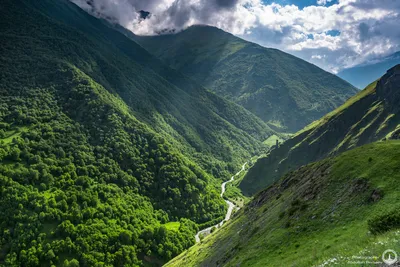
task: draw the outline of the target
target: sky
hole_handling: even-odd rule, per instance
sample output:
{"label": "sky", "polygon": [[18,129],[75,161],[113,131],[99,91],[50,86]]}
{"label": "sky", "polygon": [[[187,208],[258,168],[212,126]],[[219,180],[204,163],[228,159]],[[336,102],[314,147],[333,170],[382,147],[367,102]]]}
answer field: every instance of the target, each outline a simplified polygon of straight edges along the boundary
{"label": "sky", "polygon": [[[195,24],[203,24],[215,26],[240,37],[267,47],[277,48],[306,60],[328,71],[336,73],[346,68],[383,58],[400,50],[400,0],[70,0],[99,17],[111,19],[139,35],[152,35],[172,29],[179,31]],[[141,10],[149,11],[152,15],[145,19],[141,18],[138,12]]]}

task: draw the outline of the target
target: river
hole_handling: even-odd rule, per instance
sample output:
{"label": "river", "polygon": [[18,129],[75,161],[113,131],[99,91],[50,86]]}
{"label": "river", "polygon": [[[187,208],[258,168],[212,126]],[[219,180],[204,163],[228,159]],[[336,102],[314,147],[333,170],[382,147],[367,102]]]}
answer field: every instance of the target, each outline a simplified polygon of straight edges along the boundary
{"label": "river", "polygon": [[[224,220],[213,226],[204,229],[198,232],[195,236],[196,243],[200,242],[200,236],[201,234],[208,235],[211,233],[211,229],[214,227],[218,228],[222,226],[224,222],[229,220],[232,214],[233,209],[237,206],[236,205],[228,200],[224,200],[228,205],[228,209]],[[241,172],[245,170],[245,169],[247,162],[242,165],[242,166],[241,170],[231,177],[231,179],[221,184],[221,192],[220,196],[222,197],[225,192],[226,188],[226,184],[232,182],[236,176],[238,176]]]}

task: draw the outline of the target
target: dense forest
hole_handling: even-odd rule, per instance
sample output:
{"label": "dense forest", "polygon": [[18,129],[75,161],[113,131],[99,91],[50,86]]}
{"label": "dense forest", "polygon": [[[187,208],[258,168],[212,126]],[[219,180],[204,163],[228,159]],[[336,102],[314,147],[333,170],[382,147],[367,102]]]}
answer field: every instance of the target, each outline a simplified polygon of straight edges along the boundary
{"label": "dense forest", "polygon": [[[56,264],[70,261],[70,267],[77,260],[84,266],[93,266],[98,263],[111,265],[138,264],[137,255],[154,255],[165,260],[194,243],[193,236],[198,226],[188,218],[198,223],[206,222],[221,215],[226,208],[210,184],[210,177],[192,162],[179,155],[163,138],[149,130],[124,111],[121,103],[92,80],[77,70],[67,65],[43,61],[43,68],[36,68],[29,77],[18,76],[18,83],[9,82],[3,89],[10,93],[1,100],[1,142],[0,146],[1,202],[1,241],[4,263],[17,266],[25,262],[29,266],[36,266],[40,263]],[[169,231],[162,225],[172,220],[181,222],[179,231]],[[34,83],[40,83],[40,87],[24,88],[18,86],[32,78]],[[57,103],[65,103],[61,108]]]}
{"label": "dense forest", "polygon": [[273,133],[263,122],[244,109],[209,92],[191,80],[164,65],[131,40],[113,29],[105,22],[92,17],[67,0],[52,1],[8,0],[2,2],[0,30],[0,204],[0,266],[140,266],[146,264],[162,264],[193,244],[196,231],[221,219],[227,208],[218,191],[219,183],[240,167],[241,161],[263,150],[262,141]]}

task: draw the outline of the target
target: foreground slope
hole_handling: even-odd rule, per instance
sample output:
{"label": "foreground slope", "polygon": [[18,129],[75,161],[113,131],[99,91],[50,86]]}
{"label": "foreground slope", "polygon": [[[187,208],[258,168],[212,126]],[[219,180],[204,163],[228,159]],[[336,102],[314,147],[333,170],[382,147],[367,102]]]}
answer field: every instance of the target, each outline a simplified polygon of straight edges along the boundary
{"label": "foreground slope", "polygon": [[170,262],[165,266],[330,266],[334,264],[341,266],[354,266],[351,262],[363,261],[381,262],[382,253],[389,248],[400,252],[400,171],[399,167],[400,155],[400,140],[369,144],[346,152],[335,158],[330,158],[308,165],[288,174],[273,185],[257,194],[249,204],[238,212],[237,216],[213,235],[186,251]]}
{"label": "foreground slope", "polygon": [[400,128],[400,64],[391,69],[378,81],[373,83],[358,94],[350,99],[343,105],[321,119],[311,124],[288,140],[278,148],[271,151],[268,156],[260,159],[249,171],[242,181],[240,187],[245,194],[253,194],[269,185],[288,171],[295,169],[300,166],[346,150],[384,138],[390,138],[399,136]]}
{"label": "foreground slope", "polygon": [[226,179],[229,173],[240,167],[241,160],[255,153],[270,130],[262,121],[246,110],[209,92],[191,80],[164,65],[137,44],[112,28],[105,22],[92,17],[68,1],[7,0],[1,2],[0,44],[0,265],[13,266],[124,266],[143,265],[144,261],[159,265],[194,243],[194,235],[199,226],[220,220],[227,208],[217,191],[221,183],[214,178]]}
{"label": "foreground slope", "polygon": [[163,60],[172,67],[192,77],[212,91],[241,105],[281,131],[295,132],[339,106],[357,91],[354,87],[337,77],[307,62],[275,49],[268,49],[241,39],[214,27],[204,26],[193,26],[177,34],[156,36],[138,36],[134,37],[142,46]]}

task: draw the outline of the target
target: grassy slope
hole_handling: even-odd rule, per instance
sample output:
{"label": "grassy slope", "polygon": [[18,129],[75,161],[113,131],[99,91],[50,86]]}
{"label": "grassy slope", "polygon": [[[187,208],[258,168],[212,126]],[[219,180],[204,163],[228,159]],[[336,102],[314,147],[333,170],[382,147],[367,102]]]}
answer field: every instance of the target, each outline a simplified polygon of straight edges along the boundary
{"label": "grassy slope", "polygon": [[239,186],[245,194],[251,195],[264,188],[286,173],[287,171],[295,169],[300,166],[323,158],[330,155],[334,155],[346,150],[390,136],[397,131],[400,123],[399,116],[399,110],[394,99],[398,99],[398,80],[400,76],[400,68],[393,68],[380,80],[371,84],[361,92],[351,98],[344,104],[322,118],[312,123],[294,135],[284,143],[277,149],[273,150],[267,157],[260,158],[253,168],[251,168]]}
{"label": "grassy slope", "polygon": [[335,76],[322,70],[315,66],[304,61],[275,49],[270,49],[248,42],[216,28],[205,26],[193,26],[178,34],[150,37],[134,37],[144,47],[162,59],[171,66],[194,78],[199,82],[216,93],[234,101],[240,104],[277,129],[295,132],[340,105],[349,97],[356,93],[356,89],[346,82]]}
{"label": "grassy slope", "polygon": [[367,145],[344,153],[335,158],[330,158],[304,167],[283,177],[280,181],[257,195],[247,207],[241,210],[236,218],[216,233],[171,261],[167,266],[309,266],[321,264],[335,258],[343,266],[355,256],[373,256],[379,258],[386,249],[400,250],[400,230],[393,229],[385,233],[374,235],[369,232],[367,221],[388,211],[399,215],[400,191],[400,171],[398,163],[400,159],[400,141],[387,141]]}

